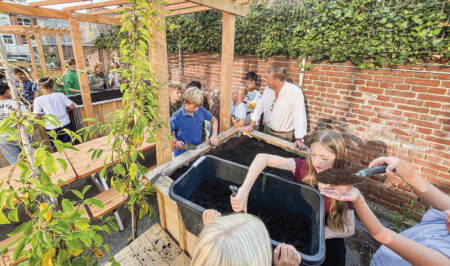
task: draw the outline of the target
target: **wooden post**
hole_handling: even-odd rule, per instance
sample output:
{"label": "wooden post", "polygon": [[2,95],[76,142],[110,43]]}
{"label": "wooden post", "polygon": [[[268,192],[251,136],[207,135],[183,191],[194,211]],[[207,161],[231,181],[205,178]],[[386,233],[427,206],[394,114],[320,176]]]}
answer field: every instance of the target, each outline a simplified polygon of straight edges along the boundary
{"label": "wooden post", "polygon": [[85,118],[94,118],[93,108],[91,100],[90,89],[88,81],[87,73],[85,72],[86,68],[84,53],[82,43],[81,36],[81,32],[79,26],[79,22],[77,18],[77,13],[75,12],[68,11],[69,17],[69,21],[71,33],[71,38],[73,47],[74,55],[76,62],[78,70],[82,70],[84,72],[78,72],[79,84],[80,84],[81,92],[82,99],[85,113]]}
{"label": "wooden post", "polygon": [[61,37],[60,35],[56,35],[58,49],[61,65],[61,69],[63,74],[66,69],[64,61],[64,56],[62,47],[61,42]]}
{"label": "wooden post", "polygon": [[[155,26],[151,29],[151,34],[153,43],[149,49],[149,57],[151,61],[151,65],[153,66],[153,73],[158,83],[162,84],[162,88],[158,93],[159,106],[158,111],[161,120],[169,125],[169,101],[168,78],[168,66],[165,24],[165,16],[160,5],[155,4],[154,6],[158,11],[152,16],[150,25],[154,25],[155,21],[159,19],[161,25]],[[157,165],[160,165],[172,159],[171,141],[167,138],[170,133],[170,128],[163,126],[157,132],[156,152],[157,160]],[[162,30],[158,30],[158,28],[162,28]]]}
{"label": "wooden post", "polygon": [[30,36],[27,34],[25,34],[29,51],[31,60],[32,60],[33,72],[33,79],[37,80],[39,77],[36,60],[34,53],[34,52]]}
{"label": "wooden post", "polygon": [[48,76],[48,72],[46,64],[45,56],[40,37],[40,35],[35,33],[36,34],[34,34],[37,47],[40,64],[43,76]]}
{"label": "wooden post", "polygon": [[232,79],[234,52],[235,24],[236,19],[235,15],[223,11],[222,36],[222,47],[221,70],[221,77],[220,100],[220,133],[230,128],[231,118],[231,101]]}

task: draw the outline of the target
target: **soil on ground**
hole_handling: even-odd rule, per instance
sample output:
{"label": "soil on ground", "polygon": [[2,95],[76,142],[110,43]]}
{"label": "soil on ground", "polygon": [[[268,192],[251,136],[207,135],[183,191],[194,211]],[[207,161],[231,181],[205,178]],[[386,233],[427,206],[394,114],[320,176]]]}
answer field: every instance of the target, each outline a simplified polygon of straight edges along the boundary
{"label": "soil on ground", "polygon": [[[253,201],[249,200],[248,207],[248,213],[252,214],[261,218],[265,224],[269,232],[270,237],[276,241],[294,245],[299,252],[311,255],[311,240],[312,236],[311,229],[311,220],[308,216],[290,212],[283,212],[275,208],[264,206]],[[238,184],[212,177],[214,178],[204,178],[192,195],[189,200],[207,209],[213,209],[217,210],[223,214],[233,213],[230,203],[230,191],[229,186]]]}
{"label": "soil on ground", "polygon": [[[92,103],[93,103],[115,99],[122,98],[123,94],[120,90],[116,89],[114,90],[109,90],[98,92],[92,92],[91,95],[91,99]],[[83,103],[81,95],[74,95],[72,96],[68,96],[69,99],[73,101],[77,105],[83,105]]]}
{"label": "soil on ground", "polygon": [[[257,139],[246,136],[239,137],[236,137],[229,140],[224,144],[220,145],[204,155],[211,155],[246,166],[250,166],[255,157],[259,153],[265,153],[288,158],[299,158],[304,159],[304,158],[278,147]],[[270,167],[266,167],[265,172],[293,180],[293,174],[289,171],[277,169]],[[192,163],[177,169],[170,175],[171,179],[175,180],[190,168]]]}

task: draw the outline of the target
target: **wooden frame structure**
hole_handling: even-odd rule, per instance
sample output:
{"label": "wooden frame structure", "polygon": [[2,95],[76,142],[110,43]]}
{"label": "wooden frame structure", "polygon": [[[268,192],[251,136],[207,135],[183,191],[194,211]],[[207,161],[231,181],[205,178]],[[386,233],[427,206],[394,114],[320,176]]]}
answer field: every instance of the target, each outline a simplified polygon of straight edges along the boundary
{"label": "wooden frame structure", "polygon": [[18,35],[25,35],[30,55],[32,61],[33,71],[33,78],[36,79],[38,78],[37,65],[31,40],[30,36],[34,36],[36,43],[38,54],[42,72],[46,76],[48,75],[48,71],[47,67],[44,53],[40,36],[55,36],[57,41],[57,46],[63,72],[65,70],[64,57],[60,38],[65,35],[70,33],[70,29],[60,28],[56,28],[43,26],[25,25],[10,25],[8,26],[0,26],[0,33],[4,33]]}
{"label": "wooden frame structure", "polygon": [[[115,25],[121,25],[119,11],[129,5],[129,0],[106,0],[102,2],[90,4],[79,4],[87,0],[43,0],[26,5],[0,2],[0,12],[69,20],[73,49],[78,69],[85,69],[85,59],[82,46],[79,22],[86,22]],[[157,16],[162,23],[161,27],[165,29],[165,17],[191,13],[214,9],[223,12],[222,37],[222,63],[220,111],[220,132],[230,128],[231,114],[231,97],[235,28],[235,16],[245,16],[249,10],[248,0],[168,0],[162,9],[157,11]],[[154,67],[154,73],[158,82],[166,86],[157,94],[160,103],[159,112],[163,121],[169,121],[168,75],[167,48],[165,31],[152,31],[154,44],[150,51],[149,57]],[[166,136],[170,129],[164,128],[158,131],[157,140],[157,164],[161,165],[172,158],[171,144]],[[88,80],[86,73],[78,73],[83,103],[86,117],[93,117],[93,111]],[[70,3],[74,5],[58,10],[47,7],[63,3]],[[88,13],[80,13],[81,9]]]}

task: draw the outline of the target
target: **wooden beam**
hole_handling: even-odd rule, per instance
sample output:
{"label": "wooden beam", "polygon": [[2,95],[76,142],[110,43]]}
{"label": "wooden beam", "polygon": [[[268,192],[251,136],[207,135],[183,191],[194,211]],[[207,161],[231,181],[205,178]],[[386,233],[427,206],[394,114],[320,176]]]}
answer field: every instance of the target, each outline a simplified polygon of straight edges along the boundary
{"label": "wooden beam", "polygon": [[73,3],[77,2],[90,1],[88,0],[44,0],[46,1],[41,1],[28,3],[29,6],[38,6],[53,5],[67,3]]}
{"label": "wooden beam", "polygon": [[194,7],[198,7],[198,5],[194,3],[181,3],[179,4],[165,5],[164,8],[165,11],[169,11],[181,9]]}
{"label": "wooden beam", "polygon": [[222,43],[221,66],[221,77],[220,100],[220,132],[224,131],[230,128],[231,120],[231,102],[232,80],[233,69],[234,49],[235,30],[235,26],[236,16],[227,12],[223,12],[222,33]]}
{"label": "wooden beam", "polygon": [[64,60],[64,55],[61,43],[61,36],[58,35],[56,36],[57,42],[58,51],[59,55],[61,64],[61,68],[63,72],[67,69],[66,68]]}
{"label": "wooden beam", "polygon": [[129,5],[124,7],[117,8],[111,9],[107,9],[99,10],[91,12],[90,12],[87,14],[94,15],[101,15],[106,14],[115,13],[119,11],[125,10],[126,9],[130,9]]}
{"label": "wooden beam", "polygon": [[[168,60],[167,55],[166,32],[165,18],[163,9],[158,4],[152,4],[157,11],[150,19],[150,25],[154,25],[150,31],[153,42],[149,48],[149,56],[151,64],[153,67],[153,74],[155,77],[157,83],[162,84],[162,88],[158,92],[158,99],[159,103],[158,112],[162,121],[168,125],[170,117],[169,113],[169,100],[168,77]],[[168,127],[162,126],[157,132],[157,143],[156,147],[157,165],[160,165],[172,159],[171,141],[167,138],[171,131]],[[154,24],[159,20],[159,26]],[[159,27],[163,30],[158,30]]]}
{"label": "wooden beam", "polygon": [[219,0],[221,1],[213,0],[187,0],[185,1],[190,2],[209,7],[223,12],[227,12],[235,15],[242,16],[246,16],[249,11],[249,5],[247,4],[248,5],[241,4],[232,0]]}
{"label": "wooden beam", "polygon": [[129,4],[129,0],[112,0],[108,1],[96,3],[83,5],[74,6],[63,8],[63,10],[80,10],[96,8],[111,6],[113,6],[123,4]]}
{"label": "wooden beam", "polygon": [[34,34],[37,47],[39,59],[40,64],[43,76],[47,77],[48,76],[48,72],[46,64],[45,56],[41,40],[39,34]]}
{"label": "wooden beam", "polygon": [[[75,13],[69,11],[68,13],[70,29],[71,29],[71,37],[74,55],[76,62],[78,70],[85,70],[86,68],[84,53],[82,44],[81,33],[77,16],[71,16]],[[81,93],[85,114],[85,118],[94,118],[94,116],[91,98],[90,91],[87,74],[86,72],[78,72],[79,83],[80,85]]]}
{"label": "wooden beam", "polygon": [[166,13],[166,17],[179,15],[193,13],[197,12],[206,11],[211,9],[210,7],[200,6],[198,7],[189,8],[185,9],[177,10],[172,12]]}
{"label": "wooden beam", "polygon": [[33,79],[37,80],[39,77],[36,60],[35,57],[30,36],[28,34],[24,35],[26,36],[27,44],[29,51],[32,63],[33,69]]}
{"label": "wooden beam", "polygon": [[[36,7],[17,4],[8,3],[0,1],[0,11],[4,13],[9,13],[25,15],[43,17],[55,18],[68,20],[69,18],[67,12],[48,8]],[[114,18],[106,17],[98,16],[94,15],[77,13],[74,15],[79,15],[77,20],[85,22],[99,23],[117,25],[121,25],[120,20]],[[122,2],[128,2],[128,0],[119,0]],[[97,4],[102,4],[101,2]]]}

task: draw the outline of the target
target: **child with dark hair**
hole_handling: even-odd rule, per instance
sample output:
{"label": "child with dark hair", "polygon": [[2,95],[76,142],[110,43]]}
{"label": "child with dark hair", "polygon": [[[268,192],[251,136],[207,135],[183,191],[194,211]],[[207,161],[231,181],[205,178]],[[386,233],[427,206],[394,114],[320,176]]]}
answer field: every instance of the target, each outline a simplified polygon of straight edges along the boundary
{"label": "child with dark hair", "polygon": [[[66,110],[67,107],[73,110],[75,106],[74,102],[70,100],[67,96],[62,93],[57,92],[53,92],[54,87],[54,83],[52,79],[46,77],[39,80],[39,87],[44,95],[38,97],[34,102],[34,108],[33,113],[38,116],[47,115],[53,114],[58,120],[56,126],[51,123],[47,122],[45,126],[47,132],[54,130],[57,134],[57,139],[65,143],[71,140],[69,135],[65,133],[63,129],[67,129],[73,131],[73,127]],[[53,142],[51,144],[54,149],[55,149]],[[54,139],[51,137],[49,138],[52,140]]]}
{"label": "child with dark hair", "polygon": [[257,90],[256,89],[257,76],[255,72],[248,72],[246,75],[245,85],[248,93],[244,101],[246,103],[248,111],[248,114],[251,115],[256,106],[256,104],[261,96],[261,93]]}
{"label": "child with dark hair", "polygon": [[[15,141],[8,140],[9,135],[8,133],[0,134],[0,151],[7,160],[10,165],[14,164],[17,160],[21,152],[21,146]],[[4,119],[8,118],[11,112],[15,111],[14,104],[13,106],[14,101],[11,97],[10,89],[6,83],[2,80],[0,80],[0,121],[4,120]],[[23,112],[27,109],[21,103],[20,106]]]}
{"label": "child with dark hair", "polygon": [[22,85],[23,89],[22,94],[26,101],[31,102],[38,96],[38,86],[29,79],[29,74],[28,69],[22,66],[20,66],[14,70],[14,73],[16,77],[20,82]]}
{"label": "child with dark hair", "polygon": [[64,74],[62,79],[64,84],[64,90],[66,95],[72,95],[81,93],[81,91],[79,83],[78,76],[77,71],[76,73],[77,67],[76,62],[74,58],[70,58],[68,61],[68,69],[65,74]]}

